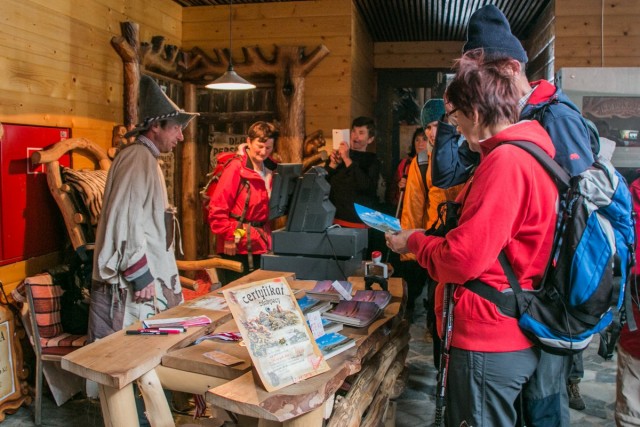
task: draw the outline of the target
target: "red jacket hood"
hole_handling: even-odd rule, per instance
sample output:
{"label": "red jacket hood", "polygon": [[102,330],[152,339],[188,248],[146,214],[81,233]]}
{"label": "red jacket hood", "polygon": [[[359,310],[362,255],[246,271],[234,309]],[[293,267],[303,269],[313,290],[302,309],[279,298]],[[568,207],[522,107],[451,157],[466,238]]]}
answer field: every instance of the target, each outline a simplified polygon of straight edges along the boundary
{"label": "red jacket hood", "polygon": [[494,149],[505,141],[529,141],[534,143],[539,146],[548,154],[553,158],[555,155],[555,148],[549,136],[542,126],[536,121],[525,120],[514,124],[506,128],[497,134],[479,143],[482,151],[482,157],[486,156]]}
{"label": "red jacket hood", "polygon": [[539,80],[534,82],[530,82],[530,86],[535,89],[528,100],[528,104],[535,105],[546,101],[556,94],[557,90],[556,86],[555,86],[546,80]]}

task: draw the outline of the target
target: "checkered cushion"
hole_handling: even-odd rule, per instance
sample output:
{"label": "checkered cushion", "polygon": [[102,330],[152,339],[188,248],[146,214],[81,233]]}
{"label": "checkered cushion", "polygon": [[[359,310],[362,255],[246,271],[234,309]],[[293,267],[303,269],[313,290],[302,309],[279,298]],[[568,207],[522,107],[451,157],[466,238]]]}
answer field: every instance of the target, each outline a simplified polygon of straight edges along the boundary
{"label": "checkered cushion", "polygon": [[34,310],[40,338],[41,345],[43,349],[47,347],[80,347],[86,344],[87,335],[72,335],[64,332],[62,327],[60,310],[61,306],[60,298],[64,291],[60,286],[54,285],[52,277],[47,273],[43,273],[25,279],[25,284],[30,287],[34,304]]}

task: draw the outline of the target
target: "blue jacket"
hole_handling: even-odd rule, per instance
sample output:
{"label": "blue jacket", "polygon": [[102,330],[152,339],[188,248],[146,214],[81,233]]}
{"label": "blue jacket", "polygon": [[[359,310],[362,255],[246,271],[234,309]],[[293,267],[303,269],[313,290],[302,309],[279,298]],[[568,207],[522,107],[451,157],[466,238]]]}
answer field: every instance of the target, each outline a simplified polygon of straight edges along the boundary
{"label": "blue jacket", "polygon": [[[521,113],[520,120],[538,120],[549,135],[556,149],[556,155],[554,159],[572,176],[579,174],[594,162],[594,153],[599,152],[599,145],[592,137],[592,132],[578,109],[561,90],[545,80],[530,83],[535,89]],[[432,179],[434,185],[443,188],[448,188],[466,181],[472,171],[479,162],[479,154],[471,151],[467,142],[458,134],[453,126],[440,122],[438,128],[434,150],[432,154]]]}

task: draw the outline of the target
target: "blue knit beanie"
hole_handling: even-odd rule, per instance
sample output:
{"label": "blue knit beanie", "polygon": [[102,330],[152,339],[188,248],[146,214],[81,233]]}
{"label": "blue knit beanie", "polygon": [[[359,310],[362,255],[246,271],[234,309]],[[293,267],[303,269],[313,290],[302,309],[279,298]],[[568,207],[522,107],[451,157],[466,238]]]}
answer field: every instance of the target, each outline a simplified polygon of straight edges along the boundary
{"label": "blue knit beanie", "polygon": [[479,48],[483,49],[487,60],[494,60],[508,58],[514,59],[525,64],[528,60],[527,55],[519,40],[511,33],[510,26],[504,14],[495,5],[487,5],[474,12],[470,18],[467,31],[467,41],[463,48],[463,52]]}
{"label": "blue knit beanie", "polygon": [[438,120],[445,114],[445,108],[443,99],[438,98],[434,98],[428,100],[424,105],[421,112],[421,123],[423,128],[426,128],[428,124]]}

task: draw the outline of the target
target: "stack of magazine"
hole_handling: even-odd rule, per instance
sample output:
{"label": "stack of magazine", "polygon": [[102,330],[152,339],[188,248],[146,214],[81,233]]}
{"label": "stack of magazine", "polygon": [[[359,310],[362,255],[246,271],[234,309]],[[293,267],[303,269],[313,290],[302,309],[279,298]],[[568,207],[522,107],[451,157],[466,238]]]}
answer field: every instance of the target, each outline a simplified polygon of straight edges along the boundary
{"label": "stack of magazine", "polygon": [[343,300],[338,303],[334,308],[322,314],[322,316],[330,320],[337,321],[349,326],[358,327],[362,327],[367,326],[383,313],[383,310],[375,302],[365,301],[359,301],[353,300],[349,301]]}
{"label": "stack of magazine", "polygon": [[[313,289],[306,291],[306,295],[315,299],[334,302],[338,302],[343,298],[340,293],[333,285],[333,280],[322,280],[321,281],[317,281]],[[347,281],[337,281],[340,286],[344,289],[344,293],[350,295],[352,291],[352,284]]]}
{"label": "stack of magazine", "polygon": [[357,301],[363,301],[374,302],[379,308],[383,309],[387,306],[391,299],[391,295],[388,291],[380,290],[359,290],[353,295],[352,300]]}
{"label": "stack of magazine", "polygon": [[355,346],[356,342],[354,339],[345,336],[339,333],[327,333],[316,339],[316,342],[326,360],[349,349]]}
{"label": "stack of magazine", "polygon": [[[339,322],[332,321],[322,317],[321,320],[323,328],[324,333],[327,334],[341,331],[343,328],[343,324]],[[309,322],[307,319],[307,323],[309,324]],[[310,324],[309,327],[311,328]]]}
{"label": "stack of magazine", "polygon": [[309,314],[307,313],[318,311],[325,312],[331,308],[331,304],[329,301],[325,301],[309,297],[310,296],[306,295],[305,296],[297,300],[298,305],[305,316]]}

